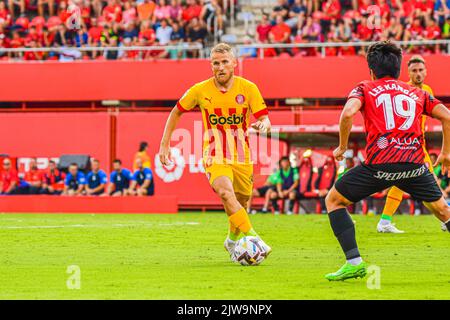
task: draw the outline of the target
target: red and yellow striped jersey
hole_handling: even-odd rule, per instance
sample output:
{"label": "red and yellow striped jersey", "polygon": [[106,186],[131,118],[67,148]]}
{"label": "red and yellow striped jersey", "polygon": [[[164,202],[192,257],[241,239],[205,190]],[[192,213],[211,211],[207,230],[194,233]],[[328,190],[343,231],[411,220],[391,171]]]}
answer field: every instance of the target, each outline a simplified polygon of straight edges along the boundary
{"label": "red and yellow striped jersey", "polygon": [[259,90],[255,84],[241,77],[235,76],[232,86],[228,91],[224,92],[220,91],[216,86],[213,77],[207,80],[196,84],[189,89],[177,103],[178,109],[184,112],[191,110],[198,106],[202,113],[202,117],[204,125],[203,146],[203,159],[212,159],[216,162],[237,163],[251,163],[249,139],[248,138],[248,127],[250,123],[250,112],[257,118],[269,114],[266,105]]}

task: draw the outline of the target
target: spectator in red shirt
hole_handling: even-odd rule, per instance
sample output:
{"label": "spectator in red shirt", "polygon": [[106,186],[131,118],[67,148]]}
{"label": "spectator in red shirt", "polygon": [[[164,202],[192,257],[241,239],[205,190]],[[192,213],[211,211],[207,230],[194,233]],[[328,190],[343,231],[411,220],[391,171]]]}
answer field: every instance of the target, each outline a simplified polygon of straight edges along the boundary
{"label": "spectator in red shirt", "polygon": [[258,42],[263,43],[267,43],[268,41],[268,37],[269,33],[272,28],[272,26],[269,20],[268,14],[264,14],[260,23],[257,27],[256,30],[257,34],[256,38]]}
{"label": "spectator in red shirt", "polygon": [[[44,58],[44,53],[41,51],[28,51],[24,53],[24,55],[23,59],[27,61],[32,61],[43,60]],[[32,40],[27,43],[26,47],[31,48],[36,48],[40,47],[35,40]]]}
{"label": "spectator in red shirt", "polygon": [[[279,14],[276,18],[276,25],[270,30],[269,35],[269,42],[272,43],[286,43],[290,42],[291,29],[290,28],[284,21],[282,16]],[[280,54],[286,51],[287,50],[276,48],[275,47],[276,53]]]}
{"label": "spectator in red shirt", "polygon": [[41,45],[43,44],[43,38],[42,34],[39,34],[35,26],[31,26],[26,37],[25,38],[25,45],[29,45],[31,41],[37,42],[35,43]]}
{"label": "spectator in red shirt", "polygon": [[433,12],[434,8],[434,1],[432,0],[416,0],[414,3],[414,13],[415,17],[422,17],[426,19],[430,18]]}
{"label": "spectator in red shirt", "polygon": [[102,14],[105,19],[106,22],[121,22],[122,18],[122,8],[120,4],[118,4],[117,0],[108,0],[108,4],[104,7],[103,12]]}
{"label": "spectator in red shirt", "polygon": [[[427,22],[427,26],[423,32],[425,39],[430,40],[437,40],[441,38],[441,29],[437,26],[436,22],[433,18],[429,18]],[[430,52],[431,53],[438,53],[439,51],[439,45],[430,45],[426,46],[426,51]]]}
{"label": "spectator in red shirt", "polygon": [[321,24],[322,30],[326,33],[329,29],[331,24],[331,20],[336,20],[340,19],[340,15],[341,7],[339,0],[327,0],[322,3],[322,13],[320,22]]}
{"label": "spectator in red shirt", "polygon": [[373,4],[372,0],[360,0],[362,1],[357,1],[359,2],[358,6],[358,10],[361,16],[367,16],[371,14],[373,14],[372,13],[369,8],[369,7],[373,5]]}
{"label": "spectator in red shirt", "polygon": [[428,40],[436,40],[441,38],[441,30],[434,19],[433,18],[429,18],[431,19],[428,19],[426,28],[425,29],[423,32],[424,37]]}
{"label": "spectator in red shirt", "polygon": [[283,16],[277,16],[276,19],[276,25],[272,27],[269,33],[269,39],[271,43],[287,43],[289,42],[289,38],[291,34],[291,30],[289,26],[285,23],[282,17]]}
{"label": "spectator in red shirt", "polygon": [[357,27],[356,37],[361,41],[370,41],[372,37],[373,33],[373,29],[370,29],[368,26],[368,20],[366,16],[363,16],[361,20],[361,22]]}
{"label": "spectator in red shirt", "polygon": [[3,162],[3,169],[0,173],[0,194],[14,194],[17,192],[19,184],[19,179],[18,174],[16,170],[12,168],[11,160],[9,159],[4,159]]}
{"label": "spectator in red shirt", "polygon": [[408,25],[408,26],[405,31],[404,38],[405,41],[414,40],[422,40],[423,36],[423,28],[421,24],[421,20],[419,17],[415,17],[412,23],[413,24]]}
{"label": "spectator in red shirt", "polygon": [[88,35],[88,44],[91,46],[99,46],[100,44],[101,37],[103,32],[103,27],[98,25],[98,21],[97,18],[91,18],[91,27],[89,28]]}
{"label": "spectator in red shirt", "polygon": [[25,42],[23,38],[21,37],[19,32],[17,30],[12,32],[12,38],[10,42],[10,47],[13,48],[18,48],[23,47]]}
{"label": "spectator in red shirt", "polygon": [[377,5],[380,11],[380,14],[381,18],[389,18],[390,12],[390,8],[388,4],[387,5],[386,0],[378,0],[378,1]]}
{"label": "spectator in red shirt", "polygon": [[43,180],[41,193],[44,194],[55,194],[53,195],[61,194],[64,189],[65,173],[58,170],[55,161],[51,160],[49,162],[49,166],[47,170],[43,175]]}
{"label": "spectator in red shirt", "polygon": [[24,180],[25,184],[27,185],[25,193],[28,194],[40,194],[44,176],[42,171],[38,169],[36,159],[31,159],[29,165],[29,170],[25,173]]}
{"label": "spectator in red shirt", "polygon": [[8,27],[11,23],[11,16],[4,2],[0,2],[0,25],[3,27]]}
{"label": "spectator in red shirt", "polygon": [[202,6],[198,5],[196,0],[187,0],[186,3],[187,4],[185,8],[183,8],[181,16],[184,23],[185,24],[189,23],[193,18],[199,18],[202,10]]}
{"label": "spectator in red shirt", "polygon": [[138,37],[140,39],[145,39],[146,46],[147,45],[151,45],[155,42],[156,36],[156,34],[153,28],[152,27],[151,22],[148,20],[141,22],[141,24],[140,31]]}
{"label": "spectator in red shirt", "polygon": [[322,18],[323,19],[325,20],[338,19],[340,18],[341,6],[339,0],[327,0],[322,3],[322,11],[324,14]]}

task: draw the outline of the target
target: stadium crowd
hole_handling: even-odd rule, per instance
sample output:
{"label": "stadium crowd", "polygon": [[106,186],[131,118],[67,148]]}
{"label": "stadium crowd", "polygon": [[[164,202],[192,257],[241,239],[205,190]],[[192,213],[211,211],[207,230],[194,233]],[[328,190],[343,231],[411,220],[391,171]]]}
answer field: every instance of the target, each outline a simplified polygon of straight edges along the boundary
{"label": "stadium crowd", "polygon": [[[0,58],[5,60],[12,59],[38,60],[109,59],[143,59],[197,57],[199,50],[181,50],[181,48],[197,43],[204,44],[206,37],[212,26],[212,18],[217,17],[219,30],[222,30],[221,9],[216,0],[106,0],[0,0]],[[87,53],[75,49],[82,47],[126,47],[128,46],[162,46],[160,50],[137,51],[115,50],[101,50]],[[23,48],[59,47],[68,49],[59,52],[25,52],[25,54],[1,52],[1,48]],[[164,50],[165,45],[171,45],[180,49]],[[78,15],[80,20],[74,19]]]}
{"label": "stadium crowd", "polygon": [[[450,38],[450,0],[322,0],[278,0],[277,4],[269,14],[264,15],[257,27],[256,34],[256,41],[260,43],[293,43],[326,42],[334,43],[357,42],[385,40],[433,40]],[[295,56],[312,56],[317,55],[321,52],[316,48],[309,48],[301,49],[297,48],[292,50],[272,49],[265,49],[264,55],[269,57],[281,54]],[[342,47],[328,47],[324,53],[328,56],[365,54],[362,47],[347,46]],[[440,46],[404,47],[411,53],[425,52],[436,53],[440,52]],[[257,51],[245,52],[247,56],[257,57]],[[252,42],[247,39],[247,45]]]}
{"label": "stadium crowd", "polygon": [[89,196],[152,196],[155,192],[155,184],[150,159],[147,152],[148,146],[148,142],[141,142],[137,153],[135,154],[133,162],[133,172],[123,167],[120,158],[113,161],[113,169],[110,174],[109,179],[105,171],[101,169],[99,160],[95,159],[91,159],[90,164],[90,170],[82,171],[77,163],[71,163],[66,170],[61,170],[54,160],[50,160],[48,167],[44,170],[38,168],[36,159],[31,159],[26,170],[19,173],[17,169],[13,167],[13,164],[10,158],[4,158],[2,162],[2,170],[0,170],[0,195],[55,195],[78,196],[88,195]]}
{"label": "stadium crowd", "polygon": [[[224,31],[223,6],[220,0],[14,0],[0,0],[0,59],[28,60],[121,59],[164,59],[197,58],[200,50],[192,48],[192,44],[205,44],[208,33],[212,32],[214,18],[220,34]],[[404,40],[439,39],[450,39],[450,0],[278,0],[277,4],[269,14],[264,14],[256,29],[255,39],[248,37],[244,40],[244,44],[261,43],[289,43],[330,42],[341,43],[387,39]],[[319,54],[318,48],[290,49],[265,49],[264,55],[268,57],[280,55],[301,56],[310,56]],[[325,55],[354,55],[363,53],[362,47],[327,47]],[[60,51],[1,52],[1,48],[56,48]],[[410,52],[440,52],[441,46],[405,47]],[[153,50],[107,50],[108,47],[127,47],[132,46],[156,46],[162,48]],[[258,53],[255,48],[242,49],[241,55],[245,57],[256,57]],[[102,50],[88,52],[77,50],[78,47],[106,47]],[[79,23],[74,18],[74,14],[80,16]],[[165,49],[166,45],[172,45],[171,49]]]}

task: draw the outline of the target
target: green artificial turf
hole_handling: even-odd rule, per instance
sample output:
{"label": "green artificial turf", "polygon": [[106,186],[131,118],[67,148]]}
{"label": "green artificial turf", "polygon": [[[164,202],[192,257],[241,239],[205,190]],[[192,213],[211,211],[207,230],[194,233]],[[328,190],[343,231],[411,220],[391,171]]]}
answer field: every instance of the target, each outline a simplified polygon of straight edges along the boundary
{"label": "green artificial turf", "polygon": [[[336,283],[331,283],[324,279],[324,274],[336,271],[344,262],[340,248],[329,226],[328,218],[324,215],[279,216],[267,215],[251,215],[255,229],[273,249],[272,255],[258,267],[244,267],[232,263],[223,247],[228,225],[225,213],[182,213],[175,215],[166,215],[4,214],[0,214],[0,299],[450,299],[450,234],[441,231],[439,222],[432,216],[396,216],[394,220],[398,227],[405,230],[406,234],[378,234],[375,227],[379,217],[354,216],[360,250],[366,262],[380,267],[380,289],[368,289],[367,278]],[[80,269],[80,289],[69,289],[66,283],[76,284],[67,272],[69,265]]]}

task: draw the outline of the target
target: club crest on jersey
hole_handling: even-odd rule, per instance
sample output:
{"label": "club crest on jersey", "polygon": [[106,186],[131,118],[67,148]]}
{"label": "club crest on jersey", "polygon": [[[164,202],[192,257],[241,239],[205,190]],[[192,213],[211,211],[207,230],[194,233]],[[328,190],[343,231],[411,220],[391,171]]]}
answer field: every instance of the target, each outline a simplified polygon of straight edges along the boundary
{"label": "club crest on jersey", "polygon": [[235,97],[235,101],[239,104],[243,104],[245,102],[245,98],[244,95],[240,94],[239,94]]}

